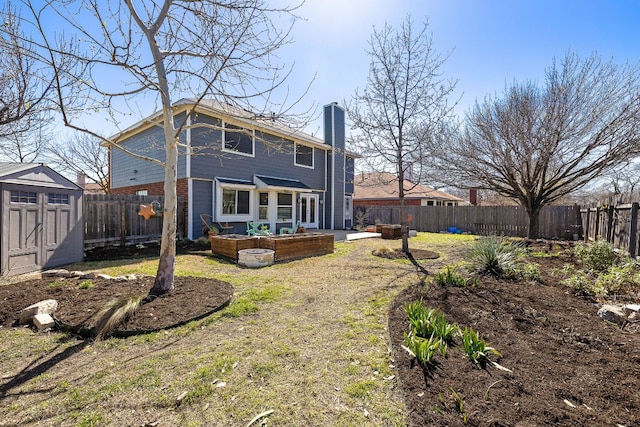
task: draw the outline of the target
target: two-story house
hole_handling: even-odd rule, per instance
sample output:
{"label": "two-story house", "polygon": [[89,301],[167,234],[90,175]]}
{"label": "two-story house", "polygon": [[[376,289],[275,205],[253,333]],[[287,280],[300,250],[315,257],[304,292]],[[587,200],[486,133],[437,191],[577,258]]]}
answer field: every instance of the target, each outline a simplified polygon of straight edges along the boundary
{"label": "two-story house", "polygon": [[[177,123],[186,125],[179,137],[182,147],[178,165],[178,194],[186,203],[186,235],[193,240],[202,235],[201,214],[210,215],[213,221],[233,228],[235,233],[245,233],[247,221],[260,221],[276,233],[283,227],[291,227],[298,223],[307,229],[347,229],[352,227],[352,208],[354,165],[355,155],[345,151],[345,111],[334,102],[324,107],[324,140],[293,129],[269,117],[253,115],[249,112],[215,102],[202,101],[195,107],[195,114],[187,115],[194,105],[193,100],[183,100],[175,104],[174,116]],[[115,147],[109,147],[111,193],[119,194],[163,195],[164,169],[159,165],[132,156]],[[162,160],[164,156],[164,136],[160,126],[162,115],[159,111],[113,137],[121,146],[134,153]]]}

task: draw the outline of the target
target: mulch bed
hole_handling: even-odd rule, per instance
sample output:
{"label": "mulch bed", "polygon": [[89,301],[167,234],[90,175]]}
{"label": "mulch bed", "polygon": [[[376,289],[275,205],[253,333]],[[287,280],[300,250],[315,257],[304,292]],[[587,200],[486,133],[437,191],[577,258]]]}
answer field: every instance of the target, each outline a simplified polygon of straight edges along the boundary
{"label": "mulch bed", "polygon": [[[58,301],[58,308],[54,317],[63,324],[77,328],[89,328],[93,314],[97,312],[104,303],[115,297],[145,296],[152,286],[154,278],[146,276],[133,281],[119,282],[102,279],[90,279],[93,287],[82,290],[79,285],[87,280],[74,278],[43,278],[0,287],[0,326],[5,327],[13,326],[18,317],[19,311],[32,304],[45,299],[54,299]],[[191,320],[203,317],[225,306],[229,301],[233,293],[233,288],[229,283],[210,278],[176,277],[174,289],[163,296],[140,306],[129,320],[118,329],[118,333],[126,335],[173,327],[183,324]]]}
{"label": "mulch bed", "polygon": [[[405,396],[411,425],[418,426],[567,426],[640,426],[640,336],[633,324],[623,328],[604,321],[595,315],[599,306],[592,300],[575,295],[573,290],[558,283],[559,279],[550,274],[553,269],[574,260],[568,255],[558,258],[538,258],[531,260],[541,265],[542,283],[518,282],[482,277],[476,287],[435,287],[430,290],[411,288],[401,294],[390,308],[389,328],[394,350],[394,361]],[[425,374],[402,347],[403,333],[408,330],[407,317],[403,310],[405,303],[419,299],[422,294],[423,305],[441,309],[450,323],[471,327],[504,356],[498,363],[512,370],[512,374],[489,367],[479,370],[467,357],[460,341],[448,351],[447,357],[436,356],[437,366]]]}

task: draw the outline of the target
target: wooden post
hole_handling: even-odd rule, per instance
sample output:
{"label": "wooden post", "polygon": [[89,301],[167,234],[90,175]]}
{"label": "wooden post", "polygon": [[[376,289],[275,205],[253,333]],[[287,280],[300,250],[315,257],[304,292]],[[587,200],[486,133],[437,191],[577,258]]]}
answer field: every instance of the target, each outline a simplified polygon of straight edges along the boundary
{"label": "wooden post", "polygon": [[635,259],[637,255],[637,231],[638,209],[639,205],[638,202],[633,202],[631,206],[630,223],[629,249],[630,256]]}
{"label": "wooden post", "polygon": [[123,246],[126,244],[126,205],[125,200],[120,200],[119,204],[120,212],[120,245]]}
{"label": "wooden post", "polygon": [[[590,217],[590,212],[591,210],[588,206],[584,211],[585,212],[586,212],[584,223],[584,234],[584,242],[588,242],[589,237]],[[584,210],[580,210],[581,215]],[[583,223],[582,221],[581,219],[581,223]]]}

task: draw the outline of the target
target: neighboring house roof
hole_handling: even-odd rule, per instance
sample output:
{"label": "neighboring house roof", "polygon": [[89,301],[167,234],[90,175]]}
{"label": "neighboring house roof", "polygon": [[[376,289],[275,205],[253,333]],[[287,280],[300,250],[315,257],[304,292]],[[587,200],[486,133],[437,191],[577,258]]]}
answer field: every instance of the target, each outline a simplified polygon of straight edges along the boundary
{"label": "neighboring house roof", "polygon": [[34,186],[55,188],[68,189],[81,189],[78,185],[74,183],[52,169],[42,163],[18,163],[0,162],[0,182],[5,183]]}
{"label": "neighboring house roof", "polygon": [[[367,200],[394,199],[399,197],[398,184],[398,179],[394,174],[383,172],[381,173],[375,172],[357,174],[354,180],[354,200]],[[453,195],[426,185],[416,184],[404,179],[405,199],[423,199],[465,202],[465,200]]]}

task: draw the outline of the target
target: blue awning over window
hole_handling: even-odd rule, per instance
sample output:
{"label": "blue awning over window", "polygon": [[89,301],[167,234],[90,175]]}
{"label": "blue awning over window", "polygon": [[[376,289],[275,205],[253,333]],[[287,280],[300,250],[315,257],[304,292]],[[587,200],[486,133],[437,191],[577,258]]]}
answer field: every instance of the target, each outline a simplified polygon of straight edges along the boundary
{"label": "blue awning over window", "polygon": [[312,191],[307,185],[300,181],[291,179],[283,178],[271,177],[256,175],[256,184],[258,188],[279,188],[295,190],[302,191]]}

